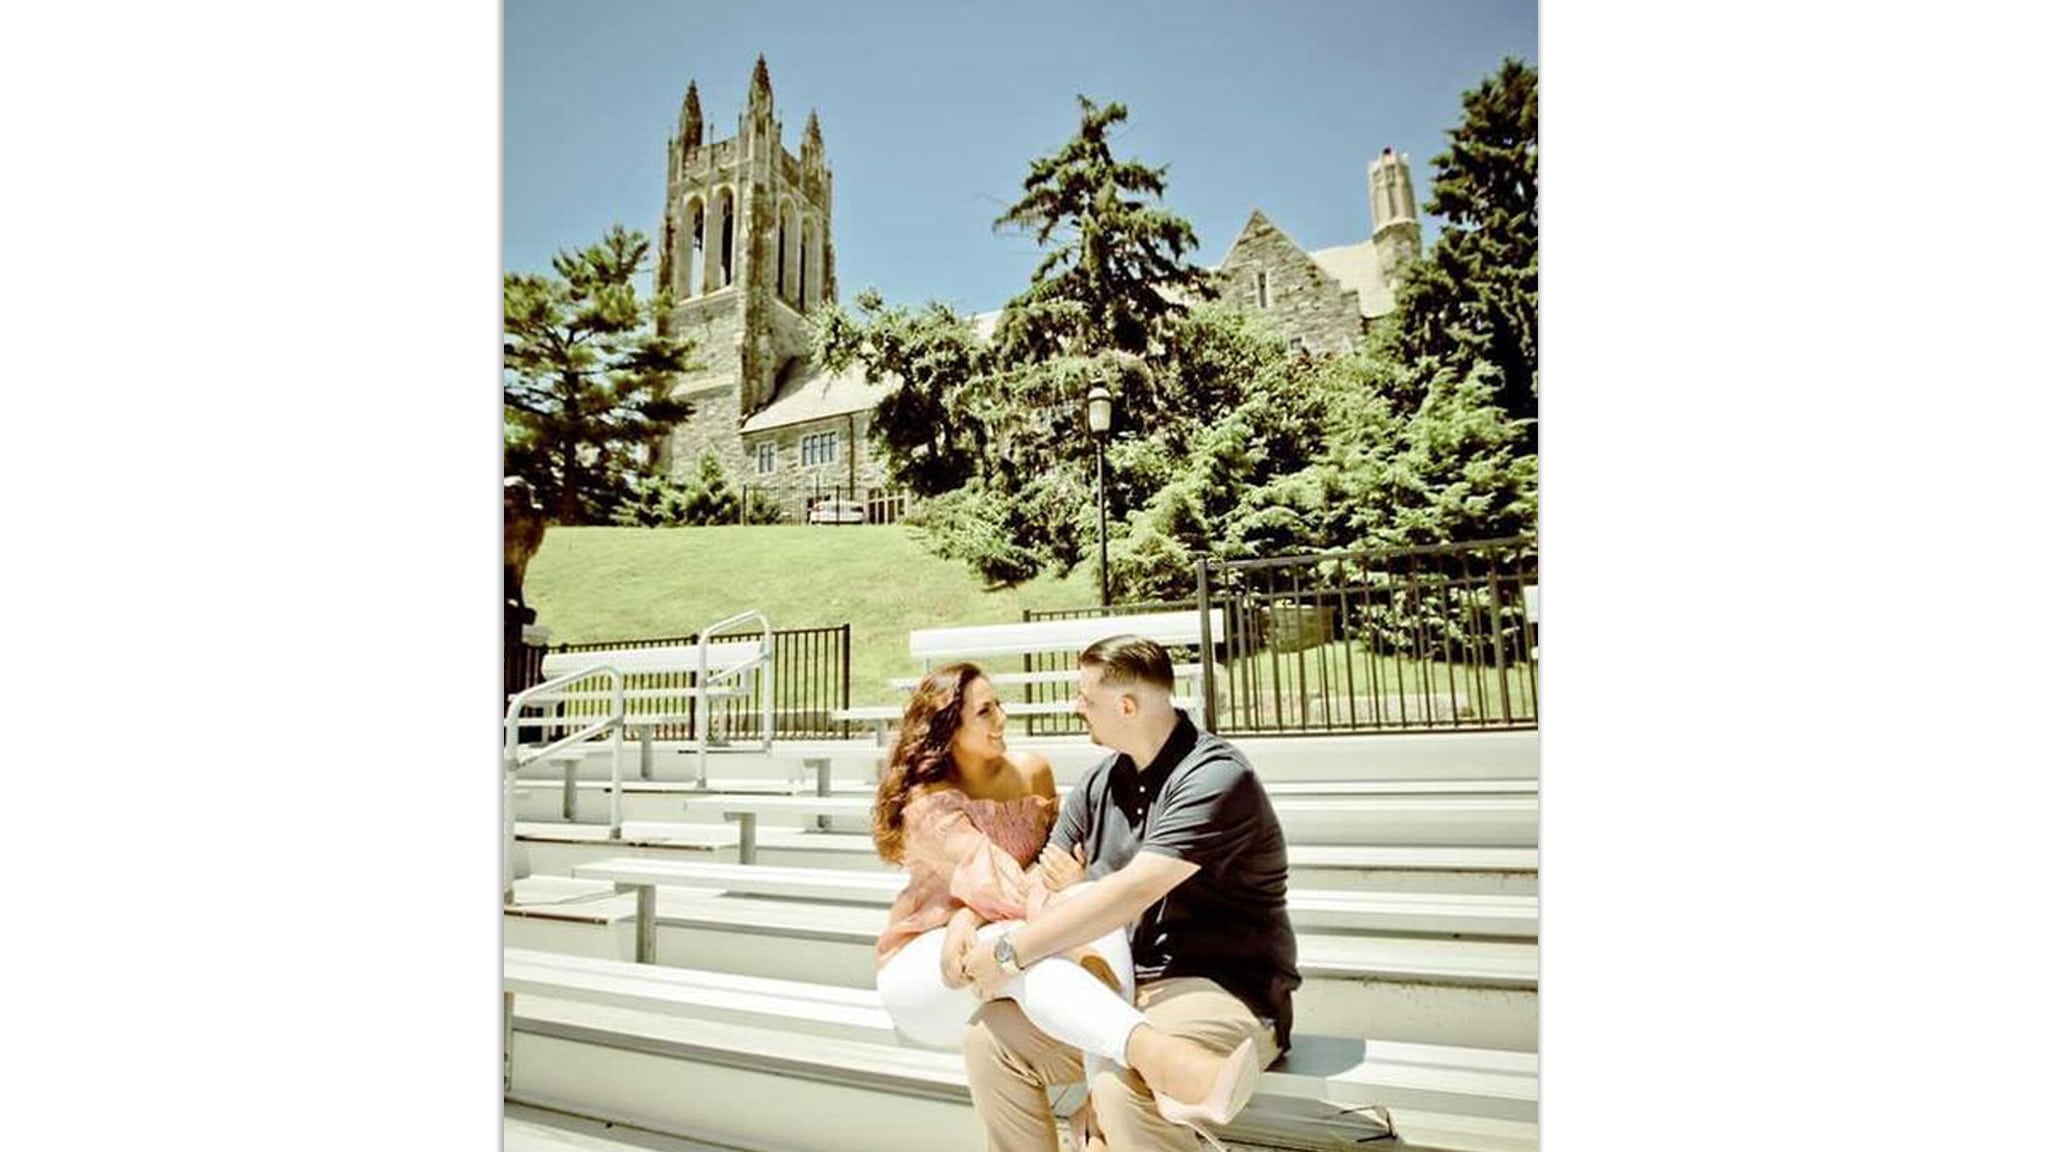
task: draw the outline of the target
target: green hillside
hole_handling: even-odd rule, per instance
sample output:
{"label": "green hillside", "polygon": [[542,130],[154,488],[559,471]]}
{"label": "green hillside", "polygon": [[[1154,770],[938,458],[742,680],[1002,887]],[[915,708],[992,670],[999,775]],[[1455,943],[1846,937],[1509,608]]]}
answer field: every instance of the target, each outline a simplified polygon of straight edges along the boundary
{"label": "green hillside", "polygon": [[852,696],[854,703],[882,703],[901,698],[886,687],[886,679],[916,672],[907,655],[908,633],[914,629],[1022,620],[1022,610],[1084,606],[1095,602],[1094,571],[1085,565],[1063,579],[1044,577],[1013,590],[985,591],[964,564],[932,558],[901,525],[836,527],[785,526],[661,528],[551,527],[528,569],[525,595],[556,643],[683,635],[750,607],[764,612],[776,629],[852,624]]}

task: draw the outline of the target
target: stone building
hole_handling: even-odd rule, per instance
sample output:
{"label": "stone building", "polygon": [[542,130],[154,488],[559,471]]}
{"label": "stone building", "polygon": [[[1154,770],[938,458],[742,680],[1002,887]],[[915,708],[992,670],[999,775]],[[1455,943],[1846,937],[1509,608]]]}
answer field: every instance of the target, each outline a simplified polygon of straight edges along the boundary
{"label": "stone building", "polygon": [[744,112],[733,137],[709,140],[694,80],[685,95],[676,133],[669,141],[665,206],[659,238],[656,277],[677,301],[663,333],[693,339],[700,368],[682,378],[675,393],[693,404],[694,414],[657,447],[657,459],[679,477],[693,476],[703,455],[717,456],[729,482],[789,488],[843,488],[881,482],[882,470],[865,450],[866,418],[880,394],[857,375],[829,377],[809,365],[810,316],[838,298],[831,228],[832,182],[817,114],[810,114],[797,155],[785,149],[765,58],[756,61]]}
{"label": "stone building", "polygon": [[1264,318],[1294,346],[1315,354],[1338,354],[1356,346],[1369,322],[1392,313],[1401,267],[1421,254],[1421,235],[1408,159],[1386,148],[1369,169],[1370,239],[1359,243],[1306,252],[1256,208],[1216,270],[1222,301]]}
{"label": "stone building", "polygon": [[[810,360],[810,318],[838,298],[832,234],[832,181],[816,111],[811,112],[796,156],[784,149],[765,58],[759,58],[735,136],[708,142],[696,84],[690,83],[668,151],[667,188],[656,275],[678,303],[663,331],[692,338],[702,367],[682,379],[676,393],[694,406],[694,414],[655,449],[657,461],[681,480],[695,475],[701,456],[716,456],[729,483],[762,494],[795,520],[820,496],[849,497],[866,504],[870,519],[893,519],[900,503],[868,498],[886,486],[886,471],[868,433],[869,417],[888,385],[868,380],[858,365],[832,374]],[[1335,354],[1357,346],[1369,321],[1390,314],[1400,268],[1420,254],[1420,229],[1408,160],[1386,148],[1368,169],[1371,236],[1361,243],[1306,252],[1256,209],[1216,270],[1223,300],[1265,318],[1295,346],[1313,354]],[[992,331],[994,316],[974,316],[978,329]]]}

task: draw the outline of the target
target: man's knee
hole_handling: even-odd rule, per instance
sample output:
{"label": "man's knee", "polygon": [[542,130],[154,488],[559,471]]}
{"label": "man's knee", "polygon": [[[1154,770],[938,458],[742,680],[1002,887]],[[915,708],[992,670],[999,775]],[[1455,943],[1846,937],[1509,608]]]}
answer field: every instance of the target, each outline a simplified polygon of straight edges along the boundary
{"label": "man's knee", "polygon": [[983,1017],[978,1016],[967,1025],[962,1042],[962,1047],[965,1069],[970,1082],[986,1082],[990,1077],[1001,1074],[1006,1065],[1008,1049]]}
{"label": "man's knee", "polygon": [[1009,1038],[1026,1034],[1030,1026],[1014,1002],[1004,1000],[987,1003],[967,1025],[962,1041],[963,1059],[970,1084],[989,1084],[1000,1078],[1030,1080],[1032,1073]]}

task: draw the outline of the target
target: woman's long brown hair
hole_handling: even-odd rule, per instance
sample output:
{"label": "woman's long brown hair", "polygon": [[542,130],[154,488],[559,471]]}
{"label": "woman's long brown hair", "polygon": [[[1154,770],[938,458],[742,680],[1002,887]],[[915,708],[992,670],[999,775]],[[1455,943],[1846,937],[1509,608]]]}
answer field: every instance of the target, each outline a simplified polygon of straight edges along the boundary
{"label": "woman's long brown hair", "polygon": [[904,846],[903,811],[914,788],[943,781],[953,774],[949,745],[961,726],[964,697],[970,684],[984,674],[972,663],[953,663],[935,669],[923,679],[908,702],[894,742],[882,770],[872,813],[872,836],[882,860],[895,865],[902,862]]}

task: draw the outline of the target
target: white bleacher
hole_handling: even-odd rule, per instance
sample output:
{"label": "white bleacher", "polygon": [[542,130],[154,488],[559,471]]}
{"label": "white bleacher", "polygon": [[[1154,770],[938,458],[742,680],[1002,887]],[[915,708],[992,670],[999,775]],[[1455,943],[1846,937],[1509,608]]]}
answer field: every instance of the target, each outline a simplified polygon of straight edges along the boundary
{"label": "white bleacher", "polygon": [[[697,767],[700,779],[707,773],[707,753],[718,743],[732,744],[728,734],[715,733],[716,701],[759,698],[753,713],[757,742],[763,750],[773,747],[774,688],[772,626],[760,611],[746,611],[704,627],[696,644],[548,653],[541,663],[542,686],[520,694],[521,709],[538,709],[518,716],[520,729],[545,725],[551,711],[571,725],[589,720],[617,698],[624,703],[624,730],[636,736],[640,746],[640,776],[648,779],[652,770],[654,728],[696,721],[699,735],[687,745],[698,752]],[[610,670],[626,678],[622,688],[592,686],[587,673]],[[758,629],[759,637],[728,638],[744,629]],[[581,675],[587,679],[563,684]]]}
{"label": "white bleacher", "polygon": [[[1537,802],[1534,796],[1486,796],[1380,795],[1274,799],[1272,804],[1290,843],[1324,843],[1351,840],[1387,845],[1535,847],[1537,831]],[[736,821],[741,828],[742,863],[756,862],[751,849],[761,817],[771,816],[793,824],[818,815],[846,823],[849,828],[866,828],[872,805],[872,796],[842,794],[830,796],[689,792],[661,797],[678,808],[684,825],[693,817]]]}
{"label": "white bleacher", "polygon": [[[712,778],[704,789],[691,782],[666,780],[622,781],[622,794],[626,799],[626,818],[637,820],[659,820],[670,814],[657,809],[663,797],[675,797],[678,811],[686,798],[725,795],[812,795],[873,798],[874,784],[862,780],[841,778],[815,793],[807,782],[741,778]],[[1362,797],[1369,796],[1532,796],[1538,790],[1535,781],[1475,780],[1358,780],[1267,782],[1264,789],[1275,799]],[[518,788],[521,819],[547,820],[562,804],[565,780],[522,781]],[[607,781],[583,779],[573,785],[582,795],[579,805],[586,809],[609,798],[610,786]],[[636,798],[644,800],[646,808],[635,803]]]}
{"label": "white bleacher", "polygon": [[[1538,735],[1532,731],[1288,735],[1228,734],[1270,789],[1273,785],[1316,781],[1345,783],[1384,780],[1502,780],[1533,787]],[[772,751],[734,749],[721,752],[711,784],[716,789],[722,780],[797,783],[821,763],[829,764],[835,781],[872,783],[885,752],[866,736],[847,739],[785,739],[778,736]],[[1081,735],[1027,735],[1012,731],[1007,738],[1012,750],[1027,749],[1047,757],[1060,784],[1071,785],[1110,753]],[[655,741],[653,770],[642,779],[696,781],[695,749],[673,742]],[[541,764],[522,774],[522,780],[560,779],[561,773]],[[602,763],[609,750],[601,745],[586,746],[588,763]],[[603,772],[585,771],[586,778],[598,778]]]}
{"label": "white bleacher", "polygon": [[[542,659],[541,682],[516,693],[507,703],[503,718],[502,872],[508,893],[521,872],[513,818],[519,777],[537,765],[548,765],[566,781],[560,793],[562,819],[577,819],[578,769],[600,740],[607,740],[610,781],[607,825],[611,836],[618,837],[622,822],[624,736],[638,734],[640,776],[652,776],[654,728],[696,719],[696,775],[700,786],[708,782],[708,757],[715,741],[713,701],[759,697],[756,731],[762,752],[773,748],[774,689],[772,627],[764,614],[750,609],[706,626],[695,644],[548,654]],[[759,639],[727,638],[741,636],[749,625],[758,627]]]}
{"label": "white bleacher", "polygon": [[[1320,890],[1290,887],[1287,910],[1295,928],[1355,931],[1534,938],[1537,931],[1535,898],[1514,897]],[[888,906],[900,895],[908,880],[902,871],[857,872],[842,870],[656,860],[619,857],[576,867],[574,878],[607,881],[650,898],[655,887],[684,887],[702,891],[797,900]]]}
{"label": "white bleacher", "polygon": [[[959,1054],[901,1046],[872,991],[579,958],[507,948],[504,964],[514,1045],[509,1062],[507,1100],[754,1148],[934,1149],[980,1146],[980,1129],[968,1104]],[[1262,1075],[1257,1096],[1223,1135],[1241,1147],[1346,1147],[1385,1132],[1361,1106],[1384,1104],[1405,1146],[1477,1152],[1524,1152],[1535,1147],[1536,1065],[1532,1055],[1302,1034],[1289,1055]],[[790,1107],[788,1082],[776,1093],[769,1077],[801,1081],[806,1107]],[[1061,1093],[1069,1108],[1078,1092]]]}
{"label": "white bleacher", "polygon": [[[1078,684],[1079,669],[1054,669],[1029,672],[985,672],[984,676],[991,684],[1001,687]],[[1199,664],[1182,663],[1173,665],[1175,680],[1199,677],[1202,668]],[[913,690],[922,681],[922,677],[896,677],[887,681],[891,687],[903,691]]]}
{"label": "white bleacher", "polygon": [[[1289,845],[1291,882],[1304,887],[1534,895],[1538,852],[1533,848],[1335,844],[1331,845]],[[650,859],[738,862],[738,828],[728,825],[626,823],[619,839],[611,839],[601,825],[520,823],[517,841],[535,873],[567,877],[577,866],[624,854]],[[870,871],[886,871],[866,833],[831,833],[771,826],[757,830],[755,859],[766,865]]]}
{"label": "white bleacher", "polygon": [[[1198,609],[1107,617],[1031,621],[946,628],[913,630],[908,640],[909,656],[928,670],[942,663],[962,660],[975,661],[1014,656],[1077,655],[1099,639],[1118,634],[1142,635],[1170,648],[1201,644],[1204,619]],[[1179,664],[1175,665],[1176,683],[1175,704],[1206,724],[1201,664]],[[889,725],[901,717],[901,703],[856,706],[832,711],[832,719],[871,725],[880,740]],[[990,673],[996,684],[1079,683],[1077,672],[1056,671],[1033,673]],[[1072,710],[1069,700],[1006,703],[1005,710],[1012,715],[1062,715]],[[1208,631],[1213,643],[1222,639],[1224,622],[1221,608],[1209,611]],[[898,678],[891,683],[901,688],[905,680]]]}
{"label": "white bleacher", "polygon": [[[1199,644],[1202,634],[1201,614],[1197,609],[1106,617],[1095,617],[914,630],[908,640],[911,658],[931,666],[945,661],[1054,652],[1079,653],[1100,638],[1131,633],[1152,639],[1166,647]],[[1209,627],[1212,638],[1221,640],[1224,625],[1222,609],[1211,609]]]}
{"label": "white bleacher", "polygon": [[[1537,964],[1535,941],[1297,928],[1298,964],[1305,986],[1296,993],[1298,1015],[1317,1031],[1526,1051],[1534,1049]],[[506,921],[505,940],[509,946],[544,939],[560,949],[627,962],[643,954],[664,965],[856,987],[872,987],[874,943],[888,920],[886,907],[726,895],[707,889],[659,888],[652,922],[638,915],[635,897],[548,910],[537,916]],[[579,934],[568,923],[579,911],[589,920]]]}
{"label": "white bleacher", "polygon": [[[603,825],[557,822],[566,794],[581,793],[584,811],[603,808],[613,789],[601,780],[520,779],[518,840],[532,867],[506,911],[510,1110],[674,1142],[678,1150],[710,1146],[771,1152],[981,1147],[958,1055],[899,1045],[872,993],[873,943],[903,876],[881,864],[864,828],[878,751],[869,741],[808,741],[753,758],[735,755],[707,790],[696,787],[682,749],[663,744],[648,779],[623,779],[616,790],[630,817],[614,840]],[[1374,1125],[1347,1109],[1386,1104],[1402,1140],[1377,1145],[1465,1152],[1534,1152],[1536,1145],[1536,734],[1522,732],[1334,737],[1233,737],[1265,782],[1289,836],[1290,898],[1305,985],[1296,994],[1296,1050],[1264,1077],[1253,1103],[1222,1135],[1237,1150],[1364,1148]],[[1046,751],[1065,787],[1108,753],[1078,738],[1012,741]],[[741,864],[743,823],[752,825],[751,863]],[[586,777],[607,753],[602,746],[587,749]],[[1062,1112],[1079,1098],[1072,1089],[1055,1101]]]}

